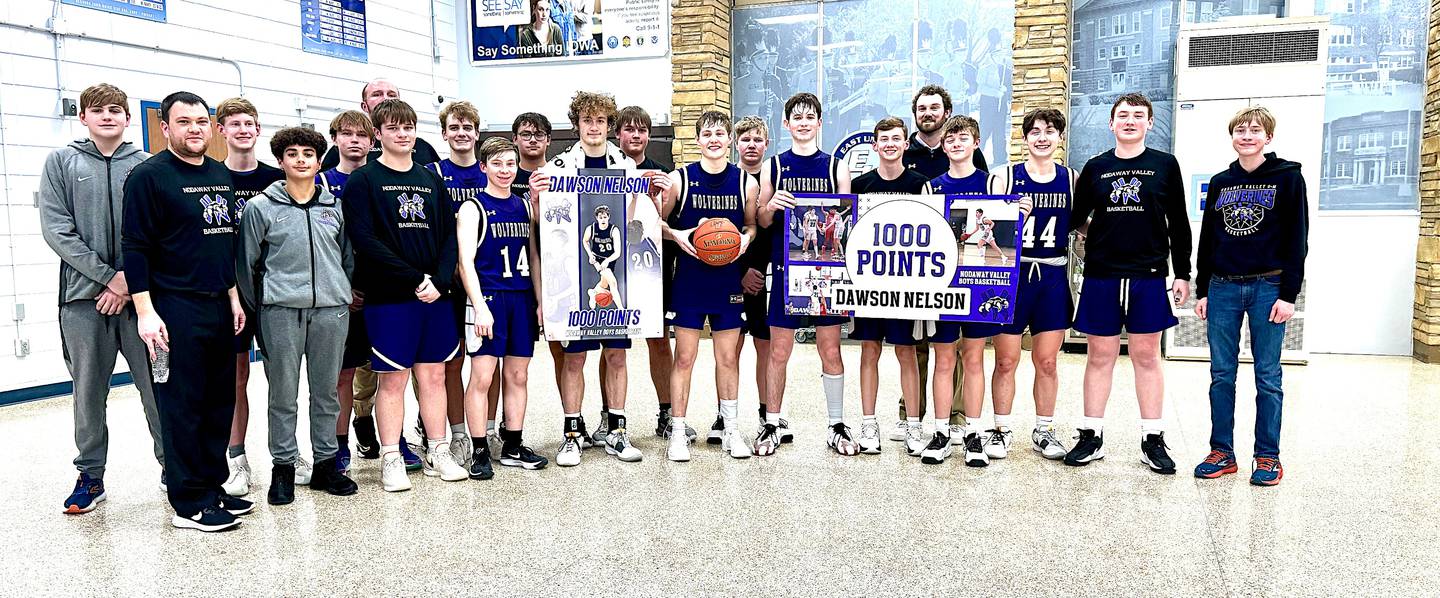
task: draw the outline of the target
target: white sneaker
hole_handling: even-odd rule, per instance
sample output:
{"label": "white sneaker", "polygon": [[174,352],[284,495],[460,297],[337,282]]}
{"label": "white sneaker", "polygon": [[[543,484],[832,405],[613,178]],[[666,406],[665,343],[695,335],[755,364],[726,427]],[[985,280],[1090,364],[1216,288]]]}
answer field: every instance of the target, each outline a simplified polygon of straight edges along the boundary
{"label": "white sneaker", "polygon": [[1012,441],[1012,431],[1008,429],[992,429],[986,432],[985,454],[992,459],[1003,459],[1007,457]]}
{"label": "white sneaker", "polygon": [[902,442],[906,440],[908,425],[906,421],[902,420],[897,422],[888,435],[889,441]]}
{"label": "white sneaker", "polygon": [[859,447],[852,438],[849,427],[842,423],[838,423],[830,427],[829,437],[827,443],[836,453],[845,456],[854,456],[859,454]]}
{"label": "white sneaker", "polygon": [[228,459],[229,476],[221,489],[228,495],[237,497],[244,496],[250,492],[251,478],[251,473],[246,454]]}
{"label": "white sneaker", "polygon": [[722,437],[722,447],[732,458],[741,459],[745,459],[751,457],[753,453],[748,442],[738,430],[725,430]]}
{"label": "white sneaker", "polygon": [[607,454],[615,456],[622,462],[637,462],[642,460],[644,454],[629,441],[627,432],[623,429],[613,430],[606,436],[605,447]]}
{"label": "white sneaker", "polygon": [[965,426],[962,424],[953,424],[949,424],[950,437],[952,446],[960,446],[964,444],[965,430]]}
{"label": "white sneaker", "polygon": [[913,456],[919,456],[925,449],[927,445],[927,439],[924,434],[922,425],[912,425],[907,427],[907,434],[904,443],[908,455]]}
{"label": "white sneaker", "polygon": [[473,444],[471,439],[467,433],[452,433],[450,444],[450,452],[456,463],[463,468],[468,468],[473,455]]}
{"label": "white sneaker", "polygon": [[936,433],[932,437],[930,442],[921,453],[921,462],[925,464],[942,464],[952,453],[951,443],[949,438],[942,434]]}
{"label": "white sneaker", "polygon": [[966,465],[972,467],[984,467],[988,465],[989,461],[988,457],[984,451],[984,442],[979,434],[968,434],[964,439],[964,457]]}
{"label": "white sneaker", "polygon": [[439,477],[444,481],[458,481],[468,478],[468,471],[456,462],[448,442],[436,446],[434,450],[430,451],[423,457],[424,463],[424,475],[431,477]]}
{"label": "white sneaker", "polygon": [[667,450],[667,457],[670,461],[679,462],[688,462],[690,458],[689,442],[686,436],[672,434],[669,439]]}
{"label": "white sneaker", "polygon": [[864,454],[881,454],[881,442],[878,423],[872,422],[862,422],[858,442],[860,448],[860,452]]}
{"label": "white sneaker", "polygon": [[1034,451],[1041,453],[1043,457],[1049,460],[1059,460],[1064,458],[1068,452],[1061,441],[1056,437],[1052,425],[1032,430],[1032,447]]}
{"label": "white sneaker", "polygon": [[381,478],[383,489],[388,492],[397,492],[410,490],[412,486],[405,468],[404,457],[397,451],[382,454],[382,474]]}
{"label": "white sneaker", "polygon": [[557,455],[555,461],[557,465],[564,467],[569,467],[579,465],[581,461],[581,454],[583,449],[581,436],[572,436],[567,434]]}
{"label": "white sneaker", "polygon": [[311,482],[313,474],[313,467],[311,463],[302,457],[298,457],[294,463],[295,469],[295,478],[294,483],[297,485],[304,485],[308,486]]}

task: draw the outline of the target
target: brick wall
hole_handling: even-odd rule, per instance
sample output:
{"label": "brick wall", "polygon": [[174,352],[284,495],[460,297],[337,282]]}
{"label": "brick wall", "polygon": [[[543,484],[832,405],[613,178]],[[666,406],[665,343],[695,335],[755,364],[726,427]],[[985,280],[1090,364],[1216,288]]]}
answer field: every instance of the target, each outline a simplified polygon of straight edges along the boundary
{"label": "brick wall", "polygon": [[1430,9],[1426,76],[1427,87],[1423,121],[1423,135],[1420,160],[1420,203],[1421,209],[1420,234],[1416,260],[1415,295],[1413,321],[1414,357],[1429,363],[1440,363],[1440,3],[1432,2]]}

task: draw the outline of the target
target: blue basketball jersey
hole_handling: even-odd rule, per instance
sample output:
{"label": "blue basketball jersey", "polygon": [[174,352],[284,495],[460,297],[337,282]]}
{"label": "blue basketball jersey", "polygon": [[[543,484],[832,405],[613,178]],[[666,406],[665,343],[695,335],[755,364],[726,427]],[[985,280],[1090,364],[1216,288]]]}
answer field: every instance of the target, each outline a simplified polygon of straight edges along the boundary
{"label": "blue basketball jersey", "polygon": [[989,193],[988,183],[990,174],[980,169],[967,176],[959,179],[953,177],[947,172],[929,182],[926,189],[926,193],[947,194],[982,195]]}
{"label": "blue basketball jersey", "polygon": [[[823,151],[807,156],[796,155],[790,149],[771,158],[770,173],[772,185],[775,190],[785,190],[794,193],[838,193],[837,178],[841,162]],[[788,239],[772,240],[772,263],[777,269],[784,267],[786,253],[788,249]]]}
{"label": "blue basketball jersey", "polygon": [[[661,271],[663,265],[660,251],[653,240],[644,236],[644,230],[637,230],[627,237],[633,248],[629,255],[629,265],[626,271],[636,275],[643,275],[647,273],[657,273]],[[662,281],[662,284],[669,284],[669,281]]]}
{"label": "blue basketball jersey", "polygon": [[1023,256],[1043,259],[1064,257],[1068,256],[1069,224],[1073,196],[1070,173],[1066,167],[1056,164],[1054,180],[1043,183],[1037,182],[1030,178],[1024,164],[1020,163],[1012,167],[1013,176],[1009,192],[1029,197],[1034,204],[1025,221],[1021,236]]}
{"label": "blue basketball jersey", "polygon": [[[671,218],[671,226],[682,230],[697,227],[701,220],[719,218],[729,220],[739,231],[745,226],[745,198],[743,172],[736,166],[728,164],[720,174],[707,173],[698,162],[688,165],[680,171],[681,186],[680,195]],[[743,304],[743,289],[741,283],[745,268],[738,260],[723,266],[709,266],[690,255],[678,255],[673,278],[672,311],[697,311],[708,313],[740,308]]]}
{"label": "blue basketball jersey", "polygon": [[332,168],[317,175],[316,184],[323,186],[324,188],[337,198],[342,197],[344,188],[351,174],[341,172],[337,169]]}
{"label": "blue basketball jersey", "polygon": [[440,175],[451,196],[453,207],[457,212],[460,206],[467,200],[477,198],[479,194],[483,192],[487,185],[487,180],[478,162],[468,167],[459,166],[447,159],[425,166]]}
{"label": "blue basketball jersey", "polygon": [[480,210],[480,225],[475,262],[477,277],[483,291],[530,291],[534,288],[530,275],[529,241],[531,234],[531,220],[528,202],[513,195],[503,198],[495,198],[482,190],[477,196],[467,200],[475,204]]}
{"label": "blue basketball jersey", "polygon": [[589,225],[590,239],[590,249],[597,261],[603,262],[615,254],[617,248],[615,239],[611,236],[617,231],[613,222],[603,228],[596,222]]}

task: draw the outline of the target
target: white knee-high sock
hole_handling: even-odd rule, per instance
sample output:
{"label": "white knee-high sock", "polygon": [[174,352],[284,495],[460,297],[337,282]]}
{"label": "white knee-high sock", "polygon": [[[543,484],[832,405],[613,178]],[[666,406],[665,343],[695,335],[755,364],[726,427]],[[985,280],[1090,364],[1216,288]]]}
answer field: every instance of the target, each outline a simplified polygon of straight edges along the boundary
{"label": "white knee-high sock", "polygon": [[738,400],[721,400],[719,406],[719,411],[723,422],[724,430],[729,431],[736,430],[738,414]]}
{"label": "white knee-high sock", "polygon": [[844,374],[822,374],[822,386],[825,396],[830,426],[843,422],[844,392]]}

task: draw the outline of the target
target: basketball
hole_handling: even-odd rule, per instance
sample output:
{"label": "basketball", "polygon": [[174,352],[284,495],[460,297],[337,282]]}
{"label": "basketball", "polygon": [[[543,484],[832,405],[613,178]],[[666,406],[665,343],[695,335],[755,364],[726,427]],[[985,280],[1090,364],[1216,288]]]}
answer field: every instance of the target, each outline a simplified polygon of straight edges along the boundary
{"label": "basketball", "polygon": [[600,291],[595,296],[596,305],[600,307],[609,307],[612,303],[612,296],[610,292],[606,291]]}
{"label": "basketball", "polygon": [[740,252],[741,236],[732,222],[724,218],[712,218],[697,226],[690,239],[696,253],[703,263],[712,266],[723,266],[731,263],[737,259]]}

